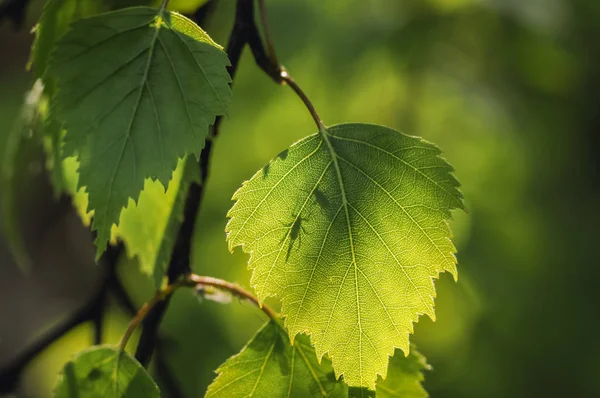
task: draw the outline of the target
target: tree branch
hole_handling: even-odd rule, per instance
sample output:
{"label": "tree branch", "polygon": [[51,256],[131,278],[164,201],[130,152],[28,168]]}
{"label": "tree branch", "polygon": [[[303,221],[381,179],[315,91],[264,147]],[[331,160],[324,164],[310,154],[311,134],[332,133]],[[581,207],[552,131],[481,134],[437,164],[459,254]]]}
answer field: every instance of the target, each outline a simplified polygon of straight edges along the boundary
{"label": "tree branch", "polygon": [[280,316],[268,306],[266,304],[262,304],[255,295],[236,284],[220,279],[208,276],[199,276],[191,273],[184,282],[184,286],[192,286],[198,288],[208,286],[214,287],[228,292],[234,296],[248,301],[260,309],[271,319],[275,319]]}
{"label": "tree branch", "polygon": [[[205,146],[201,152],[199,164],[201,177],[199,184],[193,182],[189,188],[184,209],[184,219],[178,233],[167,272],[169,284],[174,283],[183,276],[191,273],[190,261],[191,245],[194,233],[195,224],[204,193],[204,189],[210,170],[210,162],[214,139],[218,136],[223,116],[217,117],[206,141]],[[156,344],[159,327],[170,302],[170,296],[155,305],[144,319],[143,324],[143,330],[136,351],[135,357],[143,366],[147,367],[151,359]],[[232,80],[235,76],[241,55],[245,44],[245,40],[240,24],[239,12],[236,12],[236,18],[226,51],[231,63],[228,69]]]}
{"label": "tree branch", "polygon": [[236,284],[228,281],[208,276],[201,276],[194,274],[189,274],[186,277],[166,286],[164,289],[159,290],[151,300],[143,305],[132,319],[119,344],[120,348],[124,350],[130,338],[135,330],[151,312],[155,308],[161,303],[169,299],[175,291],[182,287],[192,287],[199,290],[209,286],[227,292],[233,296],[248,301],[260,309],[271,319],[278,319],[279,315],[268,306],[261,303],[255,295]]}
{"label": "tree branch", "polygon": [[260,33],[255,21],[253,0],[238,0],[238,8],[243,6],[243,15],[244,19],[243,24],[246,37],[256,63],[260,68],[278,84],[288,84],[303,102],[309,111],[320,131],[324,126],[315,108],[307,96],[283,66],[279,64],[277,58],[273,43],[268,26],[265,2],[264,0],[258,0],[260,15],[260,19],[263,29],[263,33],[268,49],[268,53],[265,49],[261,39]]}
{"label": "tree branch", "polygon": [[85,304],[48,332],[44,334],[20,354],[6,367],[0,370],[0,393],[8,393],[14,390],[18,383],[23,370],[34,358],[42,352],[50,345],[72,329],[88,321],[93,321],[95,325],[94,341],[97,343],[102,337],[101,332],[102,324],[97,324],[96,322],[103,317],[105,306],[106,298],[109,288],[118,278],[116,274],[116,269],[117,259],[121,250],[121,246],[113,247],[109,247],[102,258],[102,263],[106,269],[102,281],[96,291]]}

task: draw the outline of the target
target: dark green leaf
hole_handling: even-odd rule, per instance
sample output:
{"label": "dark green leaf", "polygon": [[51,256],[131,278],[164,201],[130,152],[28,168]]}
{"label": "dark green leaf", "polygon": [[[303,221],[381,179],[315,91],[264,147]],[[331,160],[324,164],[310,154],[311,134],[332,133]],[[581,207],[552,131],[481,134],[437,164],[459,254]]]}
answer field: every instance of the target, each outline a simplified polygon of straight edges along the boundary
{"label": "dark green leaf", "polygon": [[97,230],[97,257],[104,251],[113,224],[117,223],[122,209],[131,197],[136,201],[146,178],[157,179],[166,187],[178,160],[188,154],[199,155],[210,125],[214,122],[216,116],[226,114],[231,96],[226,68],[229,63],[226,54],[197,25],[180,15],[141,7],[126,9],[76,21],[69,32],[61,39],[54,53],[50,68],[51,74],[57,78],[58,90],[52,111],[67,131],[63,152],[64,157],[76,155],[80,162],[79,186],[85,186],[89,196],[89,210],[94,210],[93,229]]}
{"label": "dark green leaf", "polygon": [[108,397],[121,398],[160,398],[160,392],[157,386],[145,369],[130,355],[116,347],[108,346],[95,346],[80,353],[65,365],[59,378],[54,393],[54,398],[103,398]]}

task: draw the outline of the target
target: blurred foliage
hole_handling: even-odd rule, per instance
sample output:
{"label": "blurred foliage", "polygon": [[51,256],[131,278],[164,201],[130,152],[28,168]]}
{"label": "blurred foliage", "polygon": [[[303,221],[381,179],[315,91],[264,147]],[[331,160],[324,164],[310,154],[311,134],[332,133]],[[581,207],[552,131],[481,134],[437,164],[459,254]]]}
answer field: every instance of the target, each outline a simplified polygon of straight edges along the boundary
{"label": "blurred foliage", "polygon": [[[307,92],[327,125],[348,121],[378,123],[436,142],[456,169],[467,199],[468,215],[457,214],[453,224],[458,250],[459,283],[444,275],[438,283],[437,323],[423,317],[413,338],[434,369],[426,374],[425,387],[432,397],[588,397],[600,395],[599,348],[595,341],[598,328],[596,283],[600,275],[597,226],[600,219],[600,163],[596,152],[600,146],[600,73],[600,2],[587,0],[375,0],[367,1],[267,0],[277,55]],[[235,82],[233,106],[218,139],[192,256],[196,273],[226,278],[248,286],[247,255],[227,252],[224,230],[232,193],[274,155],[314,130],[309,114],[289,89],[276,86],[256,66],[246,51]],[[200,302],[190,291],[176,294],[161,328],[161,349],[188,397],[198,396],[214,377],[214,370],[247,342],[264,321],[262,315],[250,306],[235,303],[226,307],[212,302]],[[22,68],[30,40],[25,31],[16,44],[4,44],[15,37],[6,23],[0,31],[3,53],[0,57],[0,150],[29,82]],[[59,370],[70,355],[89,344],[87,337],[74,330],[34,362],[22,383],[30,396],[48,397]],[[207,29],[216,41],[225,46],[233,15],[233,0],[221,0]],[[139,275],[136,266],[123,264],[121,271],[139,306],[152,295],[152,280]],[[106,340],[114,344],[127,325],[127,317],[119,313]],[[197,365],[182,367],[189,360]]]}

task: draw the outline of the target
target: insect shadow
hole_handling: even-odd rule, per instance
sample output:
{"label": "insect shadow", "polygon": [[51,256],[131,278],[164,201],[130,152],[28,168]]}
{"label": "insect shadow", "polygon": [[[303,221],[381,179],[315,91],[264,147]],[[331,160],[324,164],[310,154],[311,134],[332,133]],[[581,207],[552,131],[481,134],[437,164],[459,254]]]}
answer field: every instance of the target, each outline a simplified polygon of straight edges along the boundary
{"label": "insect shadow", "polygon": [[[301,245],[302,239],[300,233],[308,233],[305,227],[305,222],[306,218],[300,215],[296,216],[294,221],[291,222],[286,225],[290,230],[288,233],[289,237],[289,241],[286,256],[286,262],[288,262],[290,255],[296,241],[298,242],[298,249]],[[286,240],[287,236],[282,239]]]}
{"label": "insect shadow", "polygon": [[306,216],[298,213],[294,213],[292,220],[284,225],[288,230],[288,233],[282,238],[281,243],[284,243],[287,238],[289,239],[286,256],[286,261],[287,263],[295,244],[298,249],[302,244],[302,234],[311,234],[305,224],[313,217],[314,209],[319,208],[321,215],[328,216],[330,207],[330,201],[321,189],[315,188],[311,194],[312,198],[308,199],[315,202],[311,207],[310,203],[306,205],[311,209]]}

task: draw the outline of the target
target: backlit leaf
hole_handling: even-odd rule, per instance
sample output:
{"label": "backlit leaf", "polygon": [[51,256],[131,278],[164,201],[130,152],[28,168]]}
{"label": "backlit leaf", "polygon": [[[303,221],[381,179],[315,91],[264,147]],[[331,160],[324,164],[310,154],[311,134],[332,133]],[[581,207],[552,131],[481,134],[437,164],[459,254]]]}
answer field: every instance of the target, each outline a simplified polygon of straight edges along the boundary
{"label": "backlit leaf", "polygon": [[346,397],[346,387],[342,382],[336,381],[330,362],[324,359],[319,365],[314,350],[306,336],[299,336],[292,347],[286,332],[273,320],[264,325],[240,353],[228,359],[222,366],[217,369],[218,376],[208,389],[206,396],[210,398],[251,397]]}
{"label": "backlit leaf", "polygon": [[390,360],[387,377],[386,380],[378,379],[376,391],[378,398],[425,398],[429,396],[422,385],[424,378],[423,372],[431,369],[424,356],[419,353],[412,344],[410,353],[407,358],[398,351]]}
{"label": "backlit leaf", "polygon": [[[111,241],[122,240],[129,257],[136,257],[143,273],[153,277],[157,289],[161,286],[171,254],[179,226],[182,220],[186,194],[190,183],[198,180],[198,166],[193,157],[189,157],[184,160],[180,160],[166,191],[160,181],[155,181],[149,178],[145,180],[143,189],[137,203],[131,199],[121,213],[118,226],[114,225],[111,231]],[[83,187],[77,189],[79,175],[77,171],[78,165],[76,158],[70,157],[63,161],[64,178],[67,192],[73,196],[73,204],[84,225],[89,225],[94,212],[88,210],[88,195]]]}
{"label": "backlit leaf", "polygon": [[282,313],[291,338],[304,331],[309,334],[319,357],[328,352],[335,370],[351,386],[362,386],[373,390],[378,375],[386,376],[389,358],[397,347],[409,354],[409,335],[421,314],[428,314],[433,320],[435,290],[433,280],[444,270],[457,277],[455,252],[448,223],[451,209],[463,208],[462,196],[450,165],[440,158],[440,150],[432,144],[385,127],[362,124],[336,125],[299,141],[259,171],[234,194],[236,202],[230,211],[227,229],[230,249],[238,245],[251,254],[249,265],[253,271],[251,281],[261,300],[275,294],[282,299]]}
{"label": "backlit leaf", "polygon": [[122,211],[118,227],[113,225],[112,235],[113,239],[120,239],[124,242],[129,257],[137,257],[142,270],[145,274],[152,275],[157,289],[161,286],[162,280],[165,275],[180,224],[183,219],[183,214],[186,195],[190,182],[197,179],[198,165],[192,157],[180,161],[166,190],[159,181],[146,180],[137,204],[130,198],[128,207]]}
{"label": "backlit leaf", "polygon": [[216,116],[226,114],[231,96],[229,85],[230,78],[226,68],[229,62],[225,53],[208,35],[192,22],[181,15],[144,7],[126,9],[77,20],[59,42],[49,68],[50,74],[57,79],[58,91],[51,111],[67,132],[64,140],[63,157],[77,156],[80,163],[79,186],[85,186],[89,197],[89,210],[94,210],[93,229],[97,230],[97,257],[104,251],[113,224],[117,223],[122,209],[131,197],[136,201],[146,178],[156,179],[167,186],[178,160],[188,154],[199,155],[209,128]]}

